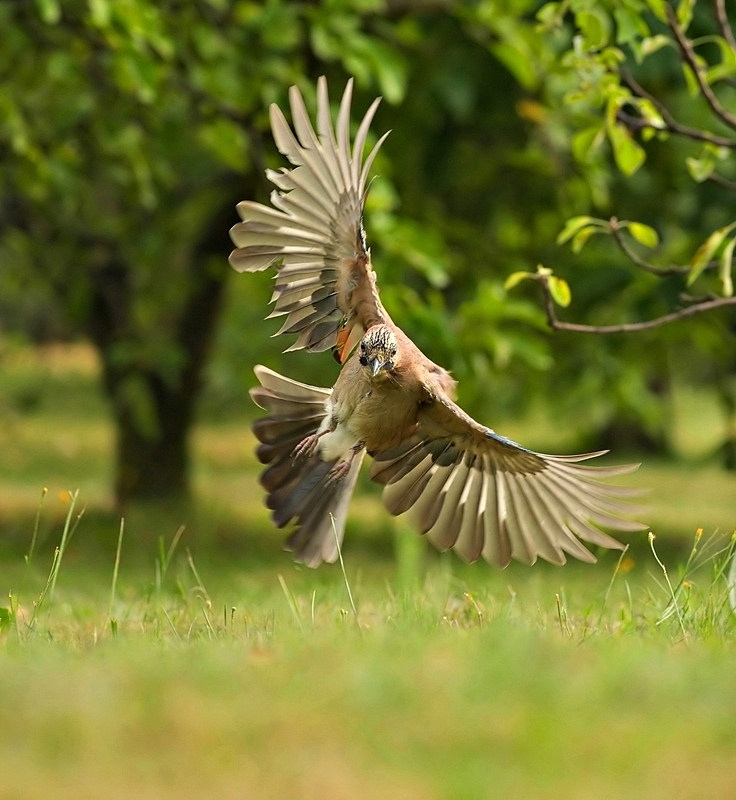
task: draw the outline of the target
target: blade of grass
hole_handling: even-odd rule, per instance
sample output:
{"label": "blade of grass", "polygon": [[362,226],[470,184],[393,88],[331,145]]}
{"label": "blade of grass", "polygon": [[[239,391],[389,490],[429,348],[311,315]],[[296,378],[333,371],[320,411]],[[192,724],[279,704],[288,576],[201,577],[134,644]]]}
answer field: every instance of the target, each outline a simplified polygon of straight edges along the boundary
{"label": "blade of grass", "polygon": [[29,552],[24,559],[27,566],[30,565],[34,552],[36,544],[40,522],[41,515],[48,489],[44,487],[41,494],[41,498],[37,509]]}
{"label": "blade of grass", "polygon": [[164,575],[170,564],[179,541],[181,537],[186,529],[186,525],[181,525],[177,530],[166,554],[166,560],[164,566]]}
{"label": "blade of grass", "polygon": [[687,644],[687,635],[684,622],[675,592],[670,581],[667,569],[659,557],[654,546],[654,542],[655,536],[653,532],[649,532],[649,544],[655,559],[661,568],[671,595],[671,601],[674,606],[683,636]]}
{"label": "blade of grass", "polygon": [[304,630],[295,599],[288,587],[282,575],[278,573],[278,580],[283,591],[292,614],[300,629],[303,633]]}
{"label": "blade of grass", "polygon": [[44,587],[39,596],[38,600],[34,602],[34,611],[30,622],[28,626],[29,630],[33,630],[35,627],[38,613],[39,613],[47,595],[55,572],[60,552],[59,547],[55,547],[54,553],[50,570]]}
{"label": "blade of grass", "polygon": [[339,537],[336,529],[334,517],[331,513],[330,516],[333,532],[335,538],[338,555],[345,585],[357,628],[362,633],[361,625],[359,621],[357,609],[355,605],[346,572],[342,555]]}
{"label": "blade of grass", "polygon": [[605,594],[598,621],[598,627],[600,627],[610,594],[616,578],[619,572],[621,565],[626,554],[629,549],[629,544],[627,544],[622,551],[618,560]]}
{"label": "blade of grass", "polygon": [[199,589],[205,599],[208,608],[212,609],[212,603],[209,595],[196,568],[192,555],[188,547],[186,551],[188,563],[197,583],[196,588]]}
{"label": "blade of grass", "polygon": [[49,592],[49,602],[53,601],[54,594],[62,560],[67,547],[73,536],[86,510],[86,505],[77,516],[73,524],[70,524],[75,506],[79,495],[79,488],[72,494],[70,491],[70,507],[66,518],[61,541],[59,547],[59,554],[53,571],[53,575]]}
{"label": "blade of grass", "polygon": [[112,620],[112,613],[115,600],[121,553],[121,549],[124,532],[124,518],[121,518],[120,526],[115,559],[111,590],[108,612],[108,619]]}
{"label": "blade of grass", "polygon": [[214,638],[214,640],[218,638],[217,634],[212,625],[208,615],[207,610],[204,604],[203,604],[201,609],[206,623],[210,637],[210,639]]}
{"label": "blade of grass", "polygon": [[161,608],[175,636],[178,642],[181,642],[181,638],[168,613],[162,604]]}

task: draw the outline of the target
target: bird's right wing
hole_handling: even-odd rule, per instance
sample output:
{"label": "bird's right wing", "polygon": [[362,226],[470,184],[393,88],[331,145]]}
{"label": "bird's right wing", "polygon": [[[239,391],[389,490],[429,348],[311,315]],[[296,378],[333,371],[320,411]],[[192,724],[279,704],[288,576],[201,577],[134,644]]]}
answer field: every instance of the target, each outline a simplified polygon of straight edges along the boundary
{"label": "bird's right wing", "polygon": [[409,511],[410,520],[440,550],[452,548],[468,562],[481,557],[502,568],[513,558],[531,564],[539,557],[557,564],[565,563],[565,552],[583,561],[596,561],[580,540],[604,547],[623,549],[622,545],[600,530],[598,526],[621,531],[637,531],[647,527],[625,518],[637,510],[623,501],[639,492],[601,482],[607,478],[633,471],[637,465],[593,467],[579,463],[602,453],[571,456],[551,456],[533,452],[477,423],[445,395],[429,389],[427,401],[420,406],[415,432],[397,447],[374,454],[370,477],[384,485],[383,500],[392,515]]}
{"label": "bird's right wing", "polygon": [[361,122],[351,151],[349,127],[352,79],[348,82],[342,98],[336,128],[332,125],[325,77],[318,80],[316,134],[297,86],[292,86],[289,93],[295,136],[277,105],[270,106],[272,131],[278,148],[295,168],[267,172],[268,179],[278,187],[271,195],[272,207],[245,200],[237,206],[242,220],[229,231],[236,248],[230,256],[230,263],[237,271],[260,271],[273,266],[277,269],[271,316],[287,316],[278,333],[299,334],[290,350],[322,351],[333,347],[343,363],[369,326],[389,320],[379,298],[361,221],[370,167],[387,134],[380,138],[364,162],[363,155],[369,127],[380,100],[375,100]]}

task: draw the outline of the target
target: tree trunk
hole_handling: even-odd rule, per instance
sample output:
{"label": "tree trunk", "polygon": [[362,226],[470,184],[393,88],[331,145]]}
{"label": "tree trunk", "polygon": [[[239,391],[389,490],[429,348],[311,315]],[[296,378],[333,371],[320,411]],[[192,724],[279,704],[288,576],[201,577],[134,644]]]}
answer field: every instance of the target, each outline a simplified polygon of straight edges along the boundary
{"label": "tree trunk", "polygon": [[131,289],[132,270],[114,255],[94,273],[88,327],[89,334],[101,353],[104,385],[112,406],[117,428],[115,493],[118,508],[137,500],[181,500],[189,496],[189,433],[194,420],[196,402],[203,384],[203,372],[211,347],[229,270],[226,259],[229,248],[227,233],[234,220],[234,203],[228,203],[213,219],[203,238],[192,254],[189,294],[179,315],[173,337],[183,362],[176,376],[172,379],[148,364],[120,361],[118,344],[137,341],[132,322],[133,296]]}
{"label": "tree trunk", "polygon": [[188,435],[192,419],[191,411],[196,394],[192,387],[177,386],[167,387],[157,375],[149,375],[142,377],[148,394],[152,399],[155,412],[155,426],[142,426],[130,403],[113,396],[117,426],[117,451],[115,483],[115,494],[118,507],[125,506],[130,500],[175,500],[187,498],[189,491],[189,458]]}

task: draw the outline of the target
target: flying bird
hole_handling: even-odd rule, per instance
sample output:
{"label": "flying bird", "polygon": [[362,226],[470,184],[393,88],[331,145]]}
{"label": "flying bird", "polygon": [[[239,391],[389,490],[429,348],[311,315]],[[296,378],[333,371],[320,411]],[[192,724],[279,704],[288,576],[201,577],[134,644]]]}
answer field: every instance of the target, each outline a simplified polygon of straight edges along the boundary
{"label": "flying bird", "polygon": [[275,269],[272,316],[285,317],[279,333],[299,336],[287,350],[332,351],[342,368],[332,390],[303,384],[259,365],[254,370],[260,385],[250,390],[254,402],[269,413],[254,423],[258,459],[267,466],[260,478],[275,525],[281,528],[295,522],[285,547],[311,568],[337,559],[350,501],[365,454],[371,455],[370,477],[383,486],[383,503],[393,516],[408,512],[413,526],[440,550],[452,549],[468,563],[482,558],[501,568],[514,559],[531,565],[539,558],[562,565],[568,554],[588,563],[597,560],[584,543],[621,550],[623,546],[600,529],[639,531],[646,527],[627,518],[634,510],[626,500],[636,492],[604,481],[632,471],[638,466],[590,466],[582,463],[602,453],[556,457],[533,452],[475,421],[455,403],[455,382],[447,371],[431,361],[391,319],[380,299],[363,225],[363,211],[371,165],[387,134],[382,135],[364,159],[369,128],[380,99],[370,106],[351,142],[350,123],[352,80],[346,86],[333,128],[326,81],[318,79],[316,132],[297,86],[289,90],[293,131],[277,104],[269,107],[274,142],[293,167],[266,171],[275,188],[269,206],[250,201],[237,204],[241,221],[229,231],[235,246],[229,261],[239,273]]}

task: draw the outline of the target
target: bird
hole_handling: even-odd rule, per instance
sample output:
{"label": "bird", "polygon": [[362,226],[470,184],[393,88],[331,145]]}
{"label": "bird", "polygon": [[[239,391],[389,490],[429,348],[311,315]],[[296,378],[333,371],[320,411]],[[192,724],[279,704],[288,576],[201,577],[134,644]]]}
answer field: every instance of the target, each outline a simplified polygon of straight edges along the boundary
{"label": "bird", "polygon": [[268,205],[245,199],[237,205],[240,221],[232,227],[230,264],[237,272],[275,271],[271,317],[286,318],[277,334],[298,334],[288,351],[331,352],[342,368],[332,389],[303,384],[259,364],[253,369],[259,384],[250,390],[253,401],[267,413],[253,423],[267,504],[277,528],[292,526],[284,547],[310,568],[338,560],[351,498],[366,454],[372,458],[369,477],[383,487],[382,500],[390,515],[407,514],[410,524],[440,551],[451,549],[467,563],[481,558],[502,569],[513,559],[531,565],[539,558],[561,566],[568,556],[593,564],[597,558],[586,545],[623,550],[623,545],[602,529],[631,533],[647,527],[629,518],[638,511],[629,501],[639,491],[605,482],[610,478],[632,472],[640,465],[594,466],[582,463],[608,451],[576,455],[545,455],[526,448],[474,420],[456,404],[456,382],[447,370],[431,361],[393,321],[381,301],[362,219],[372,164],[388,133],[380,136],[364,159],[369,132],[380,98],[371,104],[351,140],[350,121],[353,81],[346,83],[334,126],[325,77],[317,81],[315,130],[298,86],[289,90],[292,128],[277,103],[270,106],[270,121],[275,144],[291,166],[265,172],[274,187]]}

